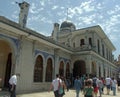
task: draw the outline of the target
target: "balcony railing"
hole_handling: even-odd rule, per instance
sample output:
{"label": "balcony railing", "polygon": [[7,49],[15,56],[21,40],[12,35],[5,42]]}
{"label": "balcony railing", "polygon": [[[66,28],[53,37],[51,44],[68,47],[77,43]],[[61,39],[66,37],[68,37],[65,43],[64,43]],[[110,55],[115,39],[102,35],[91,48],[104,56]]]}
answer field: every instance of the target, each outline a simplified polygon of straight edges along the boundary
{"label": "balcony railing", "polygon": [[74,48],[75,51],[84,51],[91,50],[95,50],[95,47],[90,45],[82,45],[82,46]]}

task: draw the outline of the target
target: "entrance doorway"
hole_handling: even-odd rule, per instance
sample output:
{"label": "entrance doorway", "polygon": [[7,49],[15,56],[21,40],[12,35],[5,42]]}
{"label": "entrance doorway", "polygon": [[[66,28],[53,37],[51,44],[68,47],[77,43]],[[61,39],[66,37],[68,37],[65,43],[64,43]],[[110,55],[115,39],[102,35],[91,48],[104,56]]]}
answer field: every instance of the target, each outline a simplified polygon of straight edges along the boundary
{"label": "entrance doorway", "polygon": [[0,40],[0,77],[2,80],[0,84],[0,87],[3,88],[8,88],[8,82],[11,74],[12,60],[12,52],[11,54],[12,51],[10,46],[8,42],[4,40]]}
{"label": "entrance doorway", "polygon": [[85,61],[81,60],[79,60],[74,63],[73,73],[73,77],[85,75],[86,73],[86,66]]}
{"label": "entrance doorway", "polygon": [[11,72],[12,60],[12,53],[9,53],[8,56],[6,66],[5,75],[4,86],[5,88],[9,87],[8,80],[9,82]]}

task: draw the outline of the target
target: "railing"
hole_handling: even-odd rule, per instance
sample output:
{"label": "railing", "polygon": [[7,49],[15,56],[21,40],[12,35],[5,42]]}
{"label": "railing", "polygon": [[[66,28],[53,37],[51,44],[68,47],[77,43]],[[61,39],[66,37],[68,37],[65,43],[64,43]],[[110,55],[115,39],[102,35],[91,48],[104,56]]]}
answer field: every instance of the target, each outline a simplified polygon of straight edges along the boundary
{"label": "railing", "polygon": [[110,60],[108,59],[104,56],[96,51],[96,46],[86,45],[82,45],[82,46],[74,48],[74,50],[79,52],[80,51],[93,51],[98,54],[102,57],[103,57],[107,60],[108,60],[113,63],[113,60]]}
{"label": "railing", "polygon": [[79,51],[86,51],[89,50],[87,51],[91,50],[95,51],[95,47],[93,47],[90,45],[82,45],[82,46],[74,48],[74,50]]}

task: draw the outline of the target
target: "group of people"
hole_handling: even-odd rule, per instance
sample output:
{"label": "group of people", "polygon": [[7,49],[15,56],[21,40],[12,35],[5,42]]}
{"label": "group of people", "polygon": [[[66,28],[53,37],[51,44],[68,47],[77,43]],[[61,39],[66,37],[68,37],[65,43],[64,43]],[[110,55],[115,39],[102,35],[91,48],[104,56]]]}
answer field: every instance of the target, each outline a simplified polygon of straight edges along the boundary
{"label": "group of people", "polygon": [[[76,97],[80,97],[79,96],[80,91],[83,92],[84,97],[97,97],[99,94],[99,97],[102,97],[102,94],[104,94],[104,87],[106,87],[107,91],[107,96],[108,94],[109,96],[111,89],[113,92],[114,97],[116,94],[116,90],[117,88],[119,92],[120,90],[120,78],[116,80],[114,77],[111,78],[108,76],[105,78],[102,77],[98,78],[96,76],[88,78],[89,77],[83,76],[82,77],[76,76],[76,78],[74,80],[73,86],[76,92]],[[71,84],[72,84],[70,80],[65,78],[66,77],[61,76],[58,74],[56,74],[56,77],[52,82],[48,91],[50,92],[53,88],[54,94],[54,96],[57,97],[63,97],[65,94],[65,88],[68,92]],[[10,88],[9,89],[10,93],[10,97],[16,97],[16,91],[17,79],[17,75],[12,75],[9,81]],[[0,81],[2,80],[1,78]]]}
{"label": "group of people", "polygon": [[99,97],[102,97],[102,94],[104,94],[104,87],[106,87],[107,91],[107,95],[109,95],[111,90],[112,90],[113,94],[114,97],[116,94],[117,85],[118,85],[118,89],[119,91],[120,81],[120,80],[117,80],[113,77],[111,78],[108,76],[105,78],[102,77],[98,78],[95,76],[91,78],[86,77],[84,78],[81,77],[80,79],[79,76],[77,76],[74,82],[74,87],[76,91],[76,97],[79,97],[79,92],[82,91],[84,95],[84,97],[97,97],[99,94]]}
{"label": "group of people", "polygon": [[[111,90],[112,90],[113,94],[114,97],[116,94],[117,84],[118,86],[118,91],[119,89],[120,83],[120,79],[119,81],[117,80],[113,77],[111,79],[108,75],[106,78],[101,77],[97,78],[96,76],[88,78],[89,77],[81,76],[83,77],[76,76],[76,78],[74,80],[73,86],[76,92],[76,97],[79,97],[80,92],[82,92],[84,96],[85,97],[102,97],[102,94],[104,94],[104,90],[105,86],[107,90],[107,95],[109,95]],[[64,94],[65,96],[65,91],[63,90],[67,89],[67,85],[65,81],[64,77],[61,77],[57,74],[55,79],[53,80],[49,89],[50,92],[52,88],[53,89],[55,97],[63,97]]]}

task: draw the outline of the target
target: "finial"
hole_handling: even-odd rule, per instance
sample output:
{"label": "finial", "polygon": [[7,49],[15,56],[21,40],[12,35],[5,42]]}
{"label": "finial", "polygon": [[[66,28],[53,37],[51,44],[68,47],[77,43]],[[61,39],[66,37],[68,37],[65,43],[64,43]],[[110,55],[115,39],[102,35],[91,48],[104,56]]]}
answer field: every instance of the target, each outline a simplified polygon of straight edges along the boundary
{"label": "finial", "polygon": [[68,21],[68,7],[67,10],[67,14],[66,21]]}

